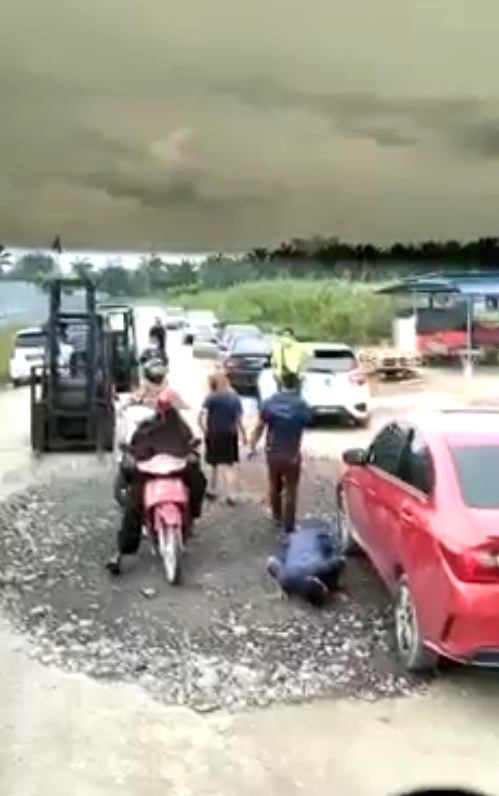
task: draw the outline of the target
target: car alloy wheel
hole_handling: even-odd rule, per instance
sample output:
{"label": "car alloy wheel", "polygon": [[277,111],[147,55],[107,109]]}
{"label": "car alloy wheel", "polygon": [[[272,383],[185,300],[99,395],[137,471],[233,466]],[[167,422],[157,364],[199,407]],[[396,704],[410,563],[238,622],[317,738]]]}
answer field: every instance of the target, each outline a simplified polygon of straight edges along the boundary
{"label": "car alloy wheel", "polygon": [[403,575],[399,580],[395,595],[394,612],[396,645],[399,656],[407,670],[413,672],[423,672],[430,671],[435,668],[438,662],[438,655],[425,646],[421,638],[417,616],[407,576]]}
{"label": "car alloy wheel", "polygon": [[352,556],[360,552],[360,548],[352,533],[352,528],[351,521],[347,504],[343,490],[338,490],[336,504],[336,527],[340,542],[342,554]]}

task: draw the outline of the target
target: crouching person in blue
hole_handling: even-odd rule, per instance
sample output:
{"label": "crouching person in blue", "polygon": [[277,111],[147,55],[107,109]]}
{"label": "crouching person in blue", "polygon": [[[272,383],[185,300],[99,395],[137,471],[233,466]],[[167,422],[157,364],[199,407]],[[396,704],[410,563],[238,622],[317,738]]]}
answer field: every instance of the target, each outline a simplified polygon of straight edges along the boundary
{"label": "crouching person in blue", "polygon": [[297,596],[317,606],[322,606],[330,594],[338,589],[339,581],[345,565],[345,559],[339,542],[332,533],[328,523],[312,519],[298,524],[293,532],[284,537],[275,555],[271,556],[268,561],[268,572],[278,583],[283,592],[288,596]]}

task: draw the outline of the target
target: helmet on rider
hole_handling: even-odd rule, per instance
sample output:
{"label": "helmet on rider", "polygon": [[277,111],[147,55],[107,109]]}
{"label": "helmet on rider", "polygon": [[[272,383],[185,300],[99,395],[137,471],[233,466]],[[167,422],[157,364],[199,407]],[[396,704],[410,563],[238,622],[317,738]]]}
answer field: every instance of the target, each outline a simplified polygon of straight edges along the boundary
{"label": "helmet on rider", "polygon": [[167,367],[164,361],[159,358],[154,358],[149,360],[144,364],[143,373],[144,379],[150,383],[156,385],[160,385],[164,380],[167,374]]}
{"label": "helmet on rider", "polygon": [[175,401],[175,394],[173,390],[169,387],[165,387],[159,394],[156,400],[156,410],[161,414],[166,414],[168,410],[174,407]]}

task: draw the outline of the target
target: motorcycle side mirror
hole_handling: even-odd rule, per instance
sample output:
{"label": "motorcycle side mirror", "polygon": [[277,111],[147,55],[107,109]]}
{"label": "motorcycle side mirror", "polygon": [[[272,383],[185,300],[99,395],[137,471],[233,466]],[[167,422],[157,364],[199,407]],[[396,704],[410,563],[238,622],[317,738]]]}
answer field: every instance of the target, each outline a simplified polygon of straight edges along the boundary
{"label": "motorcycle side mirror", "polygon": [[342,459],[345,464],[352,466],[364,466],[367,462],[367,453],[365,449],[361,448],[351,448],[344,451],[342,455]]}

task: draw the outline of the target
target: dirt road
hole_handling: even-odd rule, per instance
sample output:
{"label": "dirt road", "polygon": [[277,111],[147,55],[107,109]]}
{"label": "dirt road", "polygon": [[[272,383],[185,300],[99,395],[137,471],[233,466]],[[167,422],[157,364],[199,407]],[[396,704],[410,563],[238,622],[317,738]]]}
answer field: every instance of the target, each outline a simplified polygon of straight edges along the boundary
{"label": "dirt road", "polygon": [[[166,708],[135,686],[97,683],[79,674],[67,674],[33,661],[26,642],[3,623],[0,628],[0,793],[15,796],[160,796],[232,796],[236,792],[243,796],[292,796],[303,792],[324,796],[334,793],[350,796],[385,796],[410,785],[449,783],[473,786],[499,792],[498,746],[499,678],[463,672],[447,681],[445,674],[423,695],[372,703],[339,700],[241,713],[218,713],[201,715],[179,708]],[[0,487],[2,496],[36,476],[40,468],[55,470],[63,466],[59,458],[35,467],[31,465],[27,443],[27,397],[25,392],[0,394],[2,429],[0,441]],[[198,403],[202,369],[186,367],[185,354],[176,354],[173,361],[174,378],[194,405]],[[316,450],[330,454],[360,437],[355,433],[314,432],[309,444]]]}

